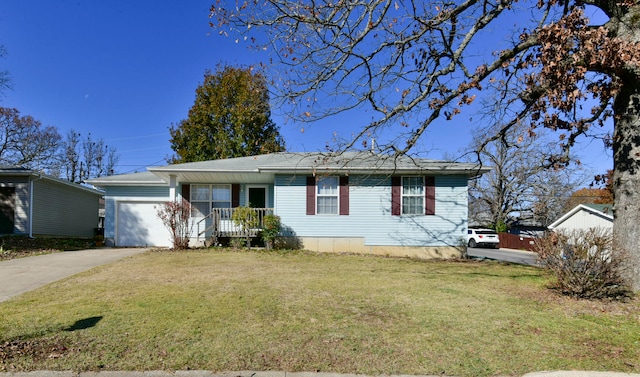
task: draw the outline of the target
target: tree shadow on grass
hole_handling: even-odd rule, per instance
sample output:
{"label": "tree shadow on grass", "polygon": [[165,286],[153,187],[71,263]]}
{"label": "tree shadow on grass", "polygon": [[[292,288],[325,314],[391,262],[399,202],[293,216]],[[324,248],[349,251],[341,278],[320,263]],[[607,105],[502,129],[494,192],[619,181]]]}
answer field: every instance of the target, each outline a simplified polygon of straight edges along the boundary
{"label": "tree shadow on grass", "polygon": [[96,324],[104,317],[100,316],[93,316],[95,317],[91,317],[78,320],[71,326],[64,329],[62,330],[71,332],[74,331],[87,329],[96,326]]}
{"label": "tree shadow on grass", "polygon": [[10,339],[4,340],[0,337],[0,371],[5,371],[8,366],[12,366],[17,360],[26,358],[27,361],[32,362],[61,357],[88,346],[85,342],[69,339],[57,331],[63,331],[70,332],[87,329],[95,326],[104,317],[100,316],[96,316],[78,320],[71,326],[57,330],[47,330],[31,334],[27,334]]}

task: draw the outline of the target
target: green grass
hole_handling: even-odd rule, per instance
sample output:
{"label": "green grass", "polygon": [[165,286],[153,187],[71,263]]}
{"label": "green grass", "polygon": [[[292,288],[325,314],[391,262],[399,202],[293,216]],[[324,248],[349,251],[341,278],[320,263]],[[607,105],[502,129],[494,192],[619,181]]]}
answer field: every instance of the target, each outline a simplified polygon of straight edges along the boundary
{"label": "green grass", "polygon": [[180,370],[184,369],[313,371],[376,374],[439,374],[465,376],[517,375],[531,371],[563,369],[640,371],[640,302],[614,303],[579,301],[560,297],[544,288],[549,279],[542,270],[523,266],[492,263],[423,261],[344,255],[208,252],[160,252],[144,254],[80,274],[0,304],[0,370]]}

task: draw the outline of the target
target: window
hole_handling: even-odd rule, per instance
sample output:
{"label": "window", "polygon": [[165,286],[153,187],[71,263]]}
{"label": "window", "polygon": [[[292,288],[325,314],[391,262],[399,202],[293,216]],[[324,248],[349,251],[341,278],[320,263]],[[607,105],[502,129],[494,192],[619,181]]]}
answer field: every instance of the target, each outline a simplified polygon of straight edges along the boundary
{"label": "window", "polygon": [[211,208],[231,208],[231,185],[212,185],[212,203]]}
{"label": "window", "polygon": [[210,195],[210,185],[191,185],[191,191],[190,195],[192,208],[192,217],[203,217],[209,214],[210,210],[209,200],[208,199]]}
{"label": "window", "polygon": [[317,214],[338,214],[338,206],[339,194],[338,187],[339,181],[338,177],[331,176],[329,177],[318,177],[316,186],[317,188]]}
{"label": "window", "polygon": [[190,196],[192,208],[192,217],[203,217],[208,216],[211,211],[211,208],[231,208],[231,185],[197,185],[193,184],[191,188]]}
{"label": "window", "polygon": [[[317,182],[315,176],[306,176],[306,215],[327,214],[349,215],[349,177],[347,176],[318,178]],[[322,196],[322,200],[317,198]],[[317,212],[315,208],[319,208]]]}
{"label": "window", "polygon": [[434,176],[407,176],[403,177],[397,176],[391,176],[391,216],[399,216],[404,214],[411,215],[435,215],[436,207],[436,180]]}
{"label": "window", "polygon": [[424,214],[424,200],[425,196],[424,189],[424,177],[402,177],[402,214],[419,215]]}

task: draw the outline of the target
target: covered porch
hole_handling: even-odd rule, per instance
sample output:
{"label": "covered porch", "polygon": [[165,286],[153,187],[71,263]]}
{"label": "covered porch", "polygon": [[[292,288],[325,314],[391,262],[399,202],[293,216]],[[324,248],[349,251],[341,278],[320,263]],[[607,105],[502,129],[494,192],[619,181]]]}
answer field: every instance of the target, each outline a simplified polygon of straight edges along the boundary
{"label": "covered porch", "polygon": [[274,208],[248,208],[255,213],[251,216],[253,220],[250,229],[244,229],[233,221],[233,216],[239,207],[234,208],[212,208],[209,214],[195,223],[196,242],[216,242],[217,239],[222,238],[247,237],[253,238],[258,236],[264,225],[264,216],[274,214]]}

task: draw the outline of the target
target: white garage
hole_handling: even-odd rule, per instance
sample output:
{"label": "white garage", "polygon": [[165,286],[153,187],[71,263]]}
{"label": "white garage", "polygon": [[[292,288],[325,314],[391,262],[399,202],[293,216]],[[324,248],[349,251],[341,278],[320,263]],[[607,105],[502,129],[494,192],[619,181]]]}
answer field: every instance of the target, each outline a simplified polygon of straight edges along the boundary
{"label": "white garage", "polygon": [[170,247],[171,243],[170,234],[157,215],[157,211],[155,207],[161,205],[161,202],[141,202],[121,201],[117,203],[115,235],[115,243],[117,247],[132,246],[143,246]]}

